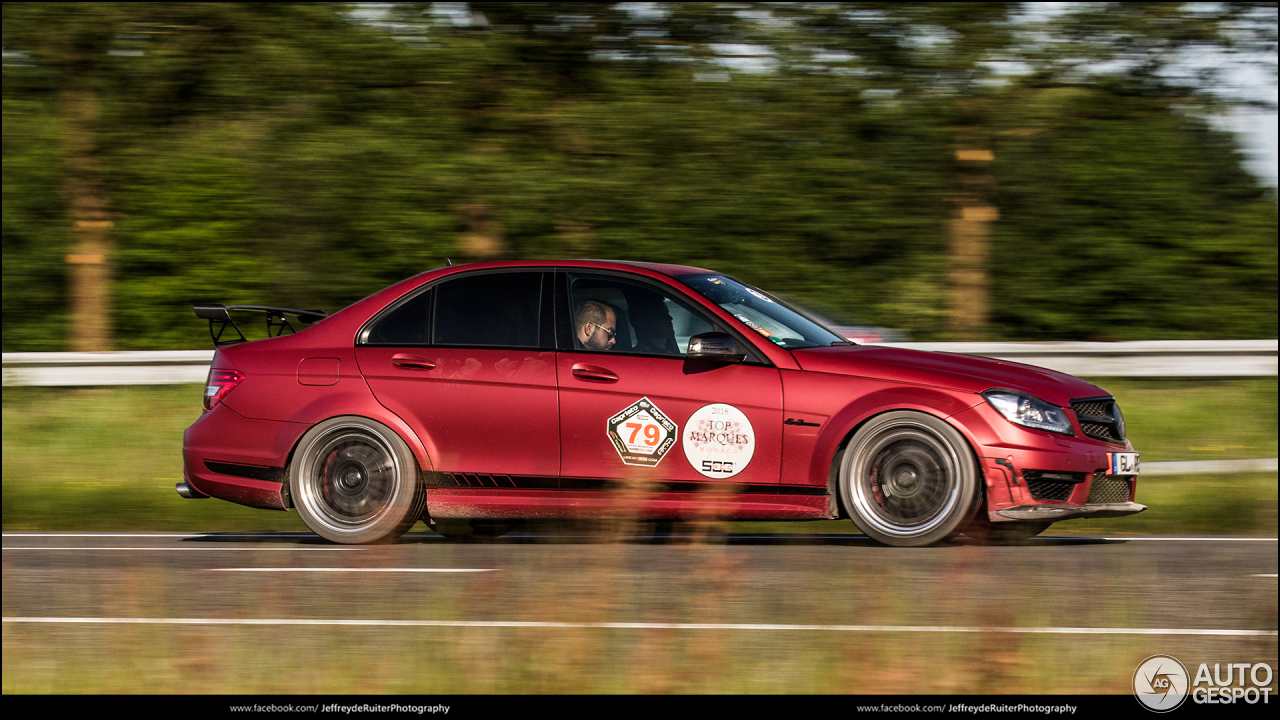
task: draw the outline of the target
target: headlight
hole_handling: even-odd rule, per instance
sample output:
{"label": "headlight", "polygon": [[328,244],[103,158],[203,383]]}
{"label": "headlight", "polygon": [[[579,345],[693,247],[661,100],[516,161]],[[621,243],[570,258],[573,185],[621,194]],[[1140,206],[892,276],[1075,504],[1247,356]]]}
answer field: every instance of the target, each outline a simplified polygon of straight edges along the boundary
{"label": "headlight", "polygon": [[1009,421],[1022,426],[1073,436],[1072,426],[1063,409],[1028,395],[1007,390],[990,390],[982,393],[986,400]]}

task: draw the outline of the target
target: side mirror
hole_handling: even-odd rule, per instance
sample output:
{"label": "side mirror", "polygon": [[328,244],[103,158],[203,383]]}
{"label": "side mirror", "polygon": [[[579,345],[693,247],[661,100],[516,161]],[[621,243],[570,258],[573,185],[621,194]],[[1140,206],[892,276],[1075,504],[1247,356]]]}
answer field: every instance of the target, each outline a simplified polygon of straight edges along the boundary
{"label": "side mirror", "polygon": [[745,349],[739,349],[738,344],[734,337],[726,333],[716,332],[709,332],[692,336],[689,341],[686,359],[724,363],[733,363],[742,362],[746,357]]}

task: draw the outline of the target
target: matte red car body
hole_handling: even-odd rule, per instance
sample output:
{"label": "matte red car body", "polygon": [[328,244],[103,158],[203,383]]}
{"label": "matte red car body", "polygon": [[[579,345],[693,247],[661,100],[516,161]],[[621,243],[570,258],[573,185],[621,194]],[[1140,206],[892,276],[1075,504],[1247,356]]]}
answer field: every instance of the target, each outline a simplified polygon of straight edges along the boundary
{"label": "matte red car body", "polygon": [[[748,519],[819,519],[843,515],[835,494],[833,464],[855,430],[868,419],[893,410],[914,410],[946,421],[965,437],[979,462],[991,520],[1004,508],[1050,504],[1084,504],[1092,482],[1081,482],[1067,501],[1035,500],[1028,491],[1023,469],[1094,474],[1107,468],[1107,452],[1133,449],[1087,438],[1071,412],[1075,438],[1024,428],[1005,420],[979,394],[996,387],[1022,392],[1066,408],[1073,399],[1106,396],[1107,392],[1078,378],[1042,368],[969,356],[857,345],[787,351],[749,331],[740,333],[769,364],[730,364],[694,376],[684,373],[681,359],[544,349],[406,348],[357,346],[357,335],[368,320],[413,289],[458,274],[504,268],[552,268],[622,272],[656,283],[727,326],[742,327],[738,320],[673,277],[709,271],[683,266],[592,261],[530,261],[485,263],[436,269],[391,286],[293,335],[218,347],[212,368],[241,371],[245,379],[185,432],[183,452],[187,483],[200,493],[259,508],[289,508],[285,470],[301,436],[316,423],[338,416],[359,415],[387,425],[407,443],[422,472],[456,478],[452,484],[435,483],[428,491],[428,515],[439,518],[519,518],[627,514],[657,518],[701,516]],[[623,464],[603,433],[605,419],[642,396],[649,398],[682,427],[693,411],[709,403],[731,403],[747,412],[759,437],[749,468],[725,482],[698,475],[676,447],[655,468]],[[617,382],[594,382],[574,369],[588,366],[614,373]],[[629,486],[653,490],[637,494],[600,493],[598,488]]]}

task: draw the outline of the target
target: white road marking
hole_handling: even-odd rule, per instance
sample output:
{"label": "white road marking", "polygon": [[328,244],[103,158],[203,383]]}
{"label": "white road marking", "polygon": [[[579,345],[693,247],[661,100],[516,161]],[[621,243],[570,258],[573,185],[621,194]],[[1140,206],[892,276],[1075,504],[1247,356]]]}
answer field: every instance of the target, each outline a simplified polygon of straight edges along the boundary
{"label": "white road marking", "polygon": [[1256,574],[1252,575],[1253,577],[1272,578],[1276,578],[1279,576],[1275,573],[1270,574]]}
{"label": "white road marking", "polygon": [[708,630],[876,632],[945,633],[1059,634],[1064,635],[1166,635],[1275,637],[1277,630],[1050,627],[915,626],[766,624],[740,623],[551,622],[541,621],[497,621],[310,619],[270,618],[149,618],[127,617],[94,618],[90,617],[4,617],[2,622],[37,624],[109,624],[319,626],[504,628],[539,628]]}
{"label": "white road marking", "polygon": [[152,552],[187,551],[207,551],[211,552],[238,551],[343,551],[365,550],[368,548],[362,547],[336,546],[332,547],[265,547],[261,546],[239,547],[158,547],[127,546],[123,547],[3,547],[4,551],[80,551],[148,551]]}
{"label": "white road marking", "polygon": [[126,537],[186,538],[195,537],[206,537],[209,533],[197,533],[193,534],[183,533],[51,533],[29,532],[3,532],[0,536],[7,537]]}
{"label": "white road marking", "polygon": [[[288,538],[318,538],[315,534],[305,532],[259,533],[210,532],[206,533],[53,533],[31,532],[3,532],[0,537],[69,537],[86,538],[97,537],[120,538],[132,537],[145,538],[205,538],[211,541],[253,538],[273,539]],[[1054,535],[1040,537],[1035,540],[1084,540],[1176,542],[1277,542],[1280,538],[1274,537],[1211,537],[1126,536]],[[860,534],[799,534],[792,536],[786,533],[772,534],[729,534],[735,539],[777,539],[790,536],[799,539],[833,539],[870,540],[867,536]],[[585,538],[600,536],[591,534],[543,534],[513,533],[510,537]],[[443,537],[432,532],[422,533],[409,533],[402,537],[409,540],[426,539],[444,541]],[[626,537],[635,538],[655,537],[647,534],[635,534]],[[671,537],[694,537],[683,535],[674,535]]]}
{"label": "white road marking", "polygon": [[207,571],[238,572],[413,572],[446,573],[485,572],[495,571],[495,569],[449,568],[329,568],[321,567],[313,568],[279,567],[277,568],[211,568]]}
{"label": "white road marking", "polygon": [[[1274,537],[1165,537],[1155,536],[1135,537],[1103,537],[1104,540],[1121,541],[1181,541],[1228,542],[1277,542],[1280,538]],[[1089,539],[1089,536],[1055,536],[1054,539]]]}

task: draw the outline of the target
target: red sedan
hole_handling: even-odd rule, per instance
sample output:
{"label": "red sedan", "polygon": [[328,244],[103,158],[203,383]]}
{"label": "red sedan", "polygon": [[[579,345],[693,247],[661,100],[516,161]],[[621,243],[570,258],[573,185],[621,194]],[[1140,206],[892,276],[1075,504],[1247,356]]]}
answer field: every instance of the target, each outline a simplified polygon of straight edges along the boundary
{"label": "red sedan", "polygon": [[[1133,501],[1139,465],[1114,398],[1090,383],[1052,370],[977,357],[854,344],[767,293],[720,273],[676,265],[591,261],[487,262],[433,270],[401,282],[334,314],[252,306],[196,306],[218,344],[205,392],[205,413],[185,432],[183,494],[278,510],[295,509],[316,534],[341,544],[395,540],[420,518],[445,535],[499,535],[525,519],[573,517],[696,518],[797,520],[847,518],[874,540],[894,546],[928,545],[965,533],[988,543],[1025,539],[1066,518],[1126,516],[1146,509]],[[264,311],[274,338],[245,342],[227,310]],[[310,326],[287,335],[293,318]]]}

